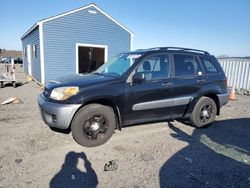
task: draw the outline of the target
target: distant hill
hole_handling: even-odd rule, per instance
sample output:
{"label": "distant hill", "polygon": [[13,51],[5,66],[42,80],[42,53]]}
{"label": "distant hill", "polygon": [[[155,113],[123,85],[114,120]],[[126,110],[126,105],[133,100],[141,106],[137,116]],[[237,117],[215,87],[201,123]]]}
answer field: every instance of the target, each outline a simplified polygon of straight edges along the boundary
{"label": "distant hill", "polygon": [[225,55],[221,55],[217,56],[217,58],[229,58],[231,56]]}
{"label": "distant hill", "polygon": [[216,57],[219,59],[230,59],[237,58],[250,59],[250,56],[244,56],[246,57],[242,56],[244,57],[239,57],[224,55],[220,55]]}
{"label": "distant hill", "polygon": [[22,57],[22,51],[9,50],[1,49],[0,50],[0,57]]}

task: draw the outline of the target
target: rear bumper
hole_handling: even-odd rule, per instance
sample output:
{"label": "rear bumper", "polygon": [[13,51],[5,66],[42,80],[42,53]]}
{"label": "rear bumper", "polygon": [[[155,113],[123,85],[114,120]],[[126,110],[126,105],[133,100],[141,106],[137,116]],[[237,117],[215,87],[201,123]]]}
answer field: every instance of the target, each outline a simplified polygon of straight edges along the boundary
{"label": "rear bumper", "polygon": [[81,105],[79,104],[61,104],[49,102],[43,95],[44,94],[42,94],[38,96],[38,102],[42,118],[45,124],[50,125],[48,126],[60,129],[67,129],[70,125],[72,119],[75,113]]}
{"label": "rear bumper", "polygon": [[229,99],[229,92],[228,92],[224,94],[219,94],[217,95],[219,100],[220,107],[224,106],[226,103],[227,105],[227,103]]}

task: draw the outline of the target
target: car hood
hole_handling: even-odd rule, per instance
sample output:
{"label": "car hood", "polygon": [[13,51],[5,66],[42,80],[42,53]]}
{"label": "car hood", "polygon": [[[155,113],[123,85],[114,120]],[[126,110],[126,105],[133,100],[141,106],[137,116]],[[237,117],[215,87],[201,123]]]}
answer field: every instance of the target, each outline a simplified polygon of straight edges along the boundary
{"label": "car hood", "polygon": [[81,87],[98,84],[116,79],[117,78],[112,77],[95,74],[77,74],[73,75],[70,75],[58,78],[54,80],[51,80],[47,82],[45,87],[50,90],[57,87],[73,86],[77,86],[81,88]]}

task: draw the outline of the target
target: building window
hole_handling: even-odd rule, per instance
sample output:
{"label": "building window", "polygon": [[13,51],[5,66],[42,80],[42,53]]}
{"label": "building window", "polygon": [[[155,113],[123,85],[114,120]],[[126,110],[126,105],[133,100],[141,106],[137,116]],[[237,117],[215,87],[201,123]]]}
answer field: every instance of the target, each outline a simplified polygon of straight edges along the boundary
{"label": "building window", "polygon": [[36,59],[37,57],[37,53],[36,44],[34,44],[32,45],[33,59]]}

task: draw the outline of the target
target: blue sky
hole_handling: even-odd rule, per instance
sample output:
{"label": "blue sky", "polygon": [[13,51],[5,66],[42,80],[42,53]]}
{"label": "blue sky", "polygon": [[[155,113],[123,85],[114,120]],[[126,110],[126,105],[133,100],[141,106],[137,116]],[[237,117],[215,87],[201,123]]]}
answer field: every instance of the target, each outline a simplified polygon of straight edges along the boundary
{"label": "blue sky", "polygon": [[38,20],[59,14],[85,5],[94,2],[102,9],[135,33],[134,49],[161,46],[177,46],[195,48],[206,50],[216,55],[226,54],[232,56],[250,56],[250,0],[169,0],[125,0],[121,1],[115,0],[19,0],[0,0],[1,15],[0,38],[0,48],[19,50],[22,49],[20,37],[24,33]]}

